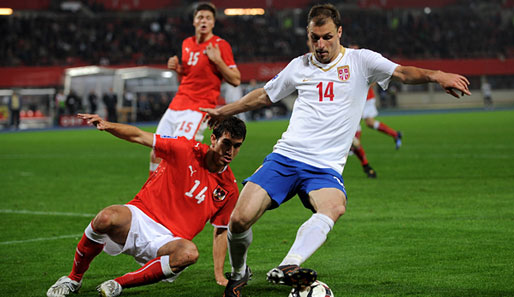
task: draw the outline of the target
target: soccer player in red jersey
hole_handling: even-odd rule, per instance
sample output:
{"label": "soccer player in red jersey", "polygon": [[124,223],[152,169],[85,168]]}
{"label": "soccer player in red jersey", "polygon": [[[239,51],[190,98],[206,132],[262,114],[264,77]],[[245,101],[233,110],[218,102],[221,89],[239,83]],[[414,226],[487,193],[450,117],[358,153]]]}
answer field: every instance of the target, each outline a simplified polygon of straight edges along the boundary
{"label": "soccer player in red jersey", "polygon": [[[402,133],[391,128],[384,123],[376,120],[375,118],[378,114],[376,103],[375,95],[372,87],[370,87],[368,91],[367,97],[364,108],[362,118],[368,127],[372,128],[388,135],[394,138],[396,149],[400,149],[402,142]],[[378,173],[370,166],[360,140],[361,136],[361,128],[359,124],[353,143],[352,142],[351,151],[357,156],[366,175],[370,178],[376,178]]]}
{"label": "soccer player in red jersey", "polygon": [[[223,80],[236,87],[240,84],[240,73],[236,66],[231,47],[227,41],[213,34],[213,29],[215,24],[216,8],[210,3],[201,3],[195,8],[193,24],[195,28],[195,35],[184,40],[182,46],[182,64],[176,55],[168,59],[168,68],[177,72],[181,79],[179,89],[159,123],[156,132],[161,135],[178,136],[184,136],[189,139],[202,140],[206,125],[202,124],[205,113],[199,111],[199,107],[215,107],[219,98],[221,82]],[[150,173],[156,170],[160,160],[152,150],[150,165]]]}
{"label": "soccer player in red jersey", "polygon": [[386,124],[375,119],[376,116],[378,116],[378,112],[376,108],[376,101],[374,92],[373,87],[369,88],[367,97],[365,105],[363,112],[362,118],[368,127],[379,131],[392,137],[395,143],[396,149],[398,149],[401,147],[402,133],[391,128]]}
{"label": "soccer player in red jersey", "polygon": [[228,165],[237,155],[246,135],[245,123],[234,117],[230,117],[212,131],[210,146],[184,137],[168,137],[143,131],[133,126],[105,121],[97,115],[79,114],[79,117],[96,126],[98,130],[106,131],[119,138],[154,148],[156,155],[163,160],[155,173],[151,175],[137,195],[125,205],[113,205],[101,210],[87,227],[77,247],[71,273],[60,278],[47,292],[48,297],[67,296],[78,291],[81,286],[83,275],[87,270],[91,262],[102,250],[111,255],[126,254],[131,255],[143,266],[138,270],[105,282],[97,287],[102,296],[119,296],[123,289],[157,282],[162,280],[173,281],[186,267],[195,263],[199,257],[197,246],[191,241],[203,228],[208,220],[214,226],[213,251],[215,278],[218,284],[225,285],[228,281],[223,275],[223,268],[227,247],[227,228],[231,213],[237,201],[239,192],[233,173]]}

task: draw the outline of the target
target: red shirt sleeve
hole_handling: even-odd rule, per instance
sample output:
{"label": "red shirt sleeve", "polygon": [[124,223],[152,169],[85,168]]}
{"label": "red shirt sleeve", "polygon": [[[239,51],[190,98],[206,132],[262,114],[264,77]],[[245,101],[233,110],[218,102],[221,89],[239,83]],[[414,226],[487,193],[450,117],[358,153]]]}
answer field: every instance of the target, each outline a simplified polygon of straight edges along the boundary
{"label": "red shirt sleeve", "polygon": [[168,162],[173,160],[180,152],[188,149],[188,144],[189,140],[184,137],[173,137],[155,134],[154,146],[154,150],[157,157],[163,159],[167,160]]}
{"label": "red shirt sleeve", "polygon": [[232,49],[229,43],[226,41],[222,39],[219,43],[220,52],[222,57],[224,61],[228,67],[232,68],[237,66],[234,59]]}

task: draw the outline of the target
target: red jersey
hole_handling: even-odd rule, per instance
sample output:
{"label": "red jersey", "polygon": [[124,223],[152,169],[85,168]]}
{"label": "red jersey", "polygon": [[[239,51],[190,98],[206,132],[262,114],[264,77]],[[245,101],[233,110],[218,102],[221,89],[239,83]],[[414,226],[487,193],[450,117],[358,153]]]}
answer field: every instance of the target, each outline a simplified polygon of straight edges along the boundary
{"label": "red jersey", "polygon": [[205,157],[209,146],[192,140],[188,140],[184,137],[168,138],[155,134],[154,148],[157,156],[163,159],[155,172],[151,175],[135,198],[128,203],[137,207],[155,221],[163,225],[175,235],[190,240],[200,232],[209,220],[215,227],[228,227],[230,216],[238,198],[238,188],[233,174],[229,166],[220,173],[210,173],[205,165]]}
{"label": "red jersey", "polygon": [[170,104],[169,108],[175,110],[182,110],[189,109],[196,110],[200,107],[215,108],[220,92],[220,88],[222,79],[222,75],[211,61],[205,53],[205,49],[211,42],[214,47],[218,45],[223,59],[227,66],[231,68],[236,67],[231,47],[228,42],[217,36],[213,35],[211,38],[200,44],[197,44],[196,37],[190,37],[184,40],[182,46],[182,56],[183,76],[177,92]]}
{"label": "red jersey", "polygon": [[368,100],[375,99],[375,95],[373,89],[373,87],[370,87],[367,95],[367,99],[365,100]]}

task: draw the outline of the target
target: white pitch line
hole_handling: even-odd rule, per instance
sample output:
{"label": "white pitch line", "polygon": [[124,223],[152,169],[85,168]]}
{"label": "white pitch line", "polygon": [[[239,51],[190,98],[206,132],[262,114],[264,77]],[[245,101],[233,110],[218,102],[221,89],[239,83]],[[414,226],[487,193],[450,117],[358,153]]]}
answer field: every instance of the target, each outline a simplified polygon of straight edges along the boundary
{"label": "white pitch line", "polygon": [[[0,209],[0,213],[16,214],[39,215],[61,216],[82,217],[87,217],[91,218],[95,216],[95,214],[79,213],[57,212],[30,211],[28,210],[20,210]],[[52,240],[71,238],[81,237],[83,234],[75,234],[73,235],[66,235],[50,237],[42,238],[36,238],[23,240],[7,241],[0,242],[0,245],[8,245],[24,243]]]}
{"label": "white pitch line", "polygon": [[37,238],[24,240],[8,241],[0,242],[0,245],[8,245],[33,242],[41,241],[54,240],[59,239],[82,237],[82,234],[75,234],[73,235],[67,235],[51,237],[43,238]]}
{"label": "white pitch line", "polygon": [[90,217],[92,218],[96,216],[96,214],[78,213],[58,212],[48,212],[38,211],[20,210],[0,209],[0,213],[20,214],[39,215],[61,216],[84,217]]}

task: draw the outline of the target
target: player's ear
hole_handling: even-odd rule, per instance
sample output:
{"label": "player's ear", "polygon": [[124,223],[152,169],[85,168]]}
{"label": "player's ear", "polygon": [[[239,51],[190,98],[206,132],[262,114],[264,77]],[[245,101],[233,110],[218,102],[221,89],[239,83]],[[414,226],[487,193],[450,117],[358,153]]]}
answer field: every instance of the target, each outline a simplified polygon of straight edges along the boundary
{"label": "player's ear", "polygon": [[213,132],[210,137],[211,142],[211,146],[214,146],[217,140],[216,136],[215,136]]}

